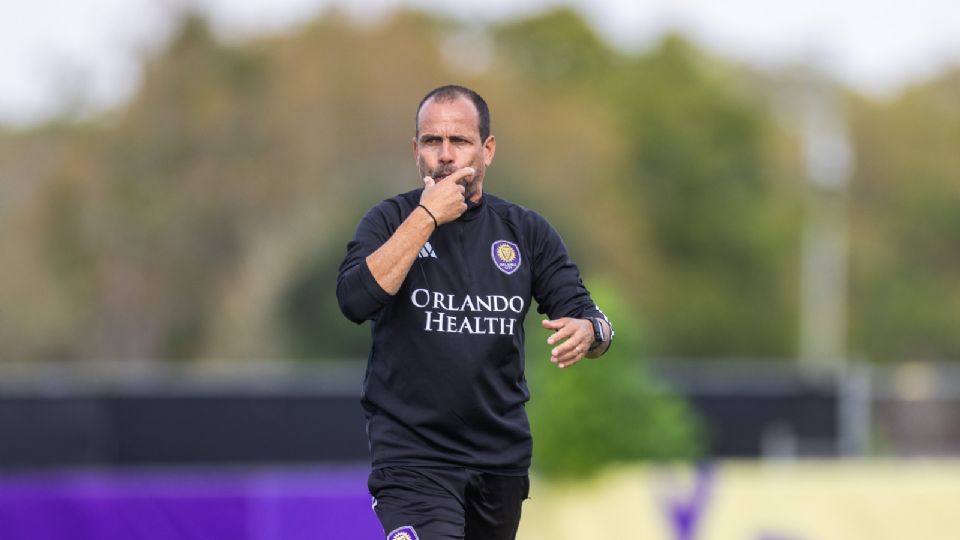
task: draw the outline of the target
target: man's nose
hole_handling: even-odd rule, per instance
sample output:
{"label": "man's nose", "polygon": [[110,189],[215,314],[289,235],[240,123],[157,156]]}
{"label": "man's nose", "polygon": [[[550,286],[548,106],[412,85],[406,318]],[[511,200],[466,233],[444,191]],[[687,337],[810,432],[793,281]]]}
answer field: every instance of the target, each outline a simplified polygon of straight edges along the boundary
{"label": "man's nose", "polygon": [[449,142],[451,141],[444,140],[441,145],[441,149],[439,159],[442,162],[452,162],[454,159],[453,145]]}

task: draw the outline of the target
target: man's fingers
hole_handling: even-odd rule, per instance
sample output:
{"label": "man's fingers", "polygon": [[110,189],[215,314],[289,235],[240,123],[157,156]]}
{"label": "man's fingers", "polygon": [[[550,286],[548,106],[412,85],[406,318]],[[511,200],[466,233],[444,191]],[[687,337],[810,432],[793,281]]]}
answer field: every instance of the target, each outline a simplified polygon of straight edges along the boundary
{"label": "man's fingers", "polygon": [[[444,188],[459,192],[462,196],[465,192],[465,186],[462,184],[457,182],[456,179],[452,182],[443,182],[453,177],[453,174],[441,180],[443,186],[453,186],[450,188]],[[425,176],[423,179],[425,189],[438,185],[438,181],[429,176]]]}
{"label": "man's fingers", "polygon": [[543,326],[548,329],[557,330],[563,327],[564,323],[563,319],[553,320],[545,319],[541,322]]}
{"label": "man's fingers", "polygon": [[582,355],[575,358],[565,361],[560,362],[558,363],[558,367],[562,369],[571,366],[575,364],[583,359]]}
{"label": "man's fingers", "polygon": [[562,357],[571,353],[571,351],[575,351],[578,346],[582,349],[581,340],[575,336],[569,336],[567,339],[552,349],[551,355],[555,357]]}
{"label": "man's fingers", "polygon": [[557,329],[555,329],[555,333],[547,339],[547,344],[554,345],[558,343],[562,340],[566,339],[572,335],[575,330],[569,326],[562,326]]}
{"label": "man's fingers", "polygon": [[577,362],[584,357],[584,352],[582,346],[579,350],[573,347],[563,353],[551,356],[551,362],[562,368]]}
{"label": "man's fingers", "polygon": [[460,180],[466,177],[475,175],[475,169],[471,167],[464,167],[450,174],[446,179],[456,183]]}
{"label": "man's fingers", "polygon": [[424,190],[421,196],[421,202],[431,210],[438,225],[448,223],[458,218],[467,208],[464,194],[465,190],[464,186],[456,182],[439,181],[431,176],[423,176]]}
{"label": "man's fingers", "polygon": [[547,319],[542,321],[542,325],[547,329],[553,330],[556,332],[546,341],[552,345],[568,337],[577,331],[576,325],[570,323],[576,319],[566,318],[551,320]]}
{"label": "man's fingers", "polygon": [[554,320],[543,320],[541,325],[556,332],[547,339],[549,345],[556,345],[551,351],[550,361],[562,368],[570,366],[582,360],[587,352],[590,336],[581,331],[576,319],[564,318]]}

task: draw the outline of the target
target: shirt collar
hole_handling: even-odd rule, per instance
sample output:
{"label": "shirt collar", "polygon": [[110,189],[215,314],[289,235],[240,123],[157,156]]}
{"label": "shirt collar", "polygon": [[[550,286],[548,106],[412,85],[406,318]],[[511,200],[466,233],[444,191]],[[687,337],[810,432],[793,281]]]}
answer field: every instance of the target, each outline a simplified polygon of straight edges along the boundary
{"label": "shirt collar", "polygon": [[467,206],[467,210],[460,216],[459,220],[470,221],[480,216],[485,205],[486,198],[481,192],[481,197],[478,203],[468,200],[466,202]]}

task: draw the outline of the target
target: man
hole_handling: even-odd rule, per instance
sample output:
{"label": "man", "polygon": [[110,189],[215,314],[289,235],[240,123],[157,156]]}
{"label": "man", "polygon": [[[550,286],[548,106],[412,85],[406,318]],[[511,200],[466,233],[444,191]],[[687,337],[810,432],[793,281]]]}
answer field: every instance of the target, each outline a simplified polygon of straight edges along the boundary
{"label": "man", "polygon": [[522,502],[527,496],[532,442],[524,405],[529,396],[524,375],[524,320],[532,296],[549,319],[542,321],[553,347],[550,361],[564,369],[584,358],[601,356],[610,345],[613,328],[591,299],[557,232],[540,215],[484,192],[485,173],[495,156],[496,140],[490,133],[490,114],[486,103],[474,90],[450,85],[430,91],[418,105],[413,150],[424,187],[381,202],[363,216],[339,271],[337,293],[342,312],[355,323],[372,320],[372,346],[363,387],[362,403],[366,414],[373,469],[368,482],[376,511],[389,540],[514,539],[518,527]]}

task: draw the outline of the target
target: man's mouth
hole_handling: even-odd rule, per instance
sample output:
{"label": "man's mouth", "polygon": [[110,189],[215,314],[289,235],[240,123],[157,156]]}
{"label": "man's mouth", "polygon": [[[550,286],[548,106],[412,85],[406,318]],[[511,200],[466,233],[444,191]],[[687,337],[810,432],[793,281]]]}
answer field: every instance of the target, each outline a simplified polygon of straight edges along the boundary
{"label": "man's mouth", "polygon": [[454,173],[458,169],[455,167],[444,167],[439,169],[435,170],[432,176],[436,182],[444,179]]}

